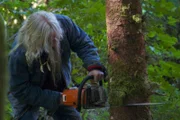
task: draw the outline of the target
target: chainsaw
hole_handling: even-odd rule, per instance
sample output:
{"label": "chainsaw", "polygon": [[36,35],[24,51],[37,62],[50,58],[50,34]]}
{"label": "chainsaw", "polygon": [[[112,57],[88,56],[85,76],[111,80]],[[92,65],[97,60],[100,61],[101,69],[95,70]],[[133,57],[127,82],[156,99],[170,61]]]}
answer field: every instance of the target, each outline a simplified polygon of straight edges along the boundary
{"label": "chainsaw", "polygon": [[84,80],[80,83],[79,87],[75,87],[69,88],[64,90],[62,94],[62,100],[64,105],[71,106],[75,108],[80,112],[81,111],[81,107],[83,107],[83,109],[92,109],[96,108],[105,107],[107,100],[107,94],[105,88],[104,89],[102,80],[98,83],[86,84],[88,80],[94,79],[93,78],[93,76],[88,76],[83,79]]}
{"label": "chainsaw", "polygon": [[[98,84],[96,84],[84,85],[88,82],[86,81],[93,79],[93,76],[88,76],[83,79],[84,80],[80,83],[79,87],[74,87],[67,89],[66,88],[63,92],[62,98],[63,96],[63,104],[69,106],[71,106],[75,108],[80,112],[82,107],[84,108],[82,109],[90,109],[106,107],[110,107],[107,102],[107,94],[105,88],[103,86],[103,82],[101,81],[100,80]],[[137,107],[146,106],[163,105],[168,103],[129,103],[129,104],[118,106],[110,106],[113,107]]]}

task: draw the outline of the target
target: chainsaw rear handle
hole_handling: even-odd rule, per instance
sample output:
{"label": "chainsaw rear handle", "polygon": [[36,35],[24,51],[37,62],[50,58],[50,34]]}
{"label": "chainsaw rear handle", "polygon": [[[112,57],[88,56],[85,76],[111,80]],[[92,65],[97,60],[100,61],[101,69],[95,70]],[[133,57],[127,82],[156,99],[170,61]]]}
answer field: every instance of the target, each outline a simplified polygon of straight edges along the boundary
{"label": "chainsaw rear handle", "polygon": [[[79,86],[78,91],[78,97],[77,104],[77,108],[76,108],[79,113],[81,110],[81,95],[83,87],[88,80],[90,80],[94,79],[94,76],[86,76],[83,80]],[[99,83],[100,86],[102,86],[102,80],[100,80]]]}

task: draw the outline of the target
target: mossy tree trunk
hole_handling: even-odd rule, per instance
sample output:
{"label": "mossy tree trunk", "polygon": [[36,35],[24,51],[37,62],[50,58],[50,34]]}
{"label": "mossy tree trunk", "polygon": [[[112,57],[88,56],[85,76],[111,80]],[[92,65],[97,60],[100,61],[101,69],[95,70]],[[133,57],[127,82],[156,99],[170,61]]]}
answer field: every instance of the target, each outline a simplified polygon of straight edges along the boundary
{"label": "mossy tree trunk", "polygon": [[152,120],[150,111],[148,106],[142,106],[128,107],[123,105],[134,103],[144,103],[148,101],[150,94],[150,86],[147,80],[145,53],[145,43],[142,31],[142,13],[141,4],[140,0],[106,0],[106,22],[107,26],[108,46],[108,56],[110,68],[109,71],[110,75],[109,84],[109,102],[111,107],[109,111],[111,120]]}
{"label": "mossy tree trunk", "polygon": [[6,79],[6,64],[5,49],[5,34],[6,36],[5,31],[6,33],[5,28],[4,21],[0,13],[0,120],[4,120],[4,105],[5,93],[5,89],[6,83],[5,85]]}

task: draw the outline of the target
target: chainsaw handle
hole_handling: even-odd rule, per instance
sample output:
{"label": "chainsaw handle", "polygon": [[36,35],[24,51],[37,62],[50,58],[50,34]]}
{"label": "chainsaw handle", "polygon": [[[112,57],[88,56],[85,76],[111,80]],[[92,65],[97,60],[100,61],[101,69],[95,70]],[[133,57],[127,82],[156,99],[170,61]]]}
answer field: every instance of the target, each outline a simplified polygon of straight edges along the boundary
{"label": "chainsaw handle", "polygon": [[80,84],[78,90],[78,97],[77,104],[77,108],[76,108],[79,113],[81,110],[81,95],[84,84],[89,80],[90,80],[94,78],[94,76],[86,76]]}
{"label": "chainsaw handle", "polygon": [[[77,104],[77,108],[76,108],[79,113],[81,110],[81,96],[83,87],[88,80],[94,79],[94,76],[86,76],[80,84],[78,90],[78,97]],[[101,86],[102,86],[103,83],[101,79],[99,82],[100,87]]]}
{"label": "chainsaw handle", "polygon": [[[78,97],[77,104],[77,108],[76,108],[79,113],[81,110],[81,95],[83,87],[88,80],[94,79],[94,76],[86,76],[80,84],[78,90]],[[103,80],[99,81],[99,85],[102,86],[102,81]]]}

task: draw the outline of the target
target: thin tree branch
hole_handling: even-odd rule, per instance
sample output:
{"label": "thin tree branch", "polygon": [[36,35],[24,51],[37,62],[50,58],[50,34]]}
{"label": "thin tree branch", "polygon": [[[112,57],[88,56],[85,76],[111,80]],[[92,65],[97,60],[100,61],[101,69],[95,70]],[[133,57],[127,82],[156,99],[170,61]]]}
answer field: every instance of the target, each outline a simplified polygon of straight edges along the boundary
{"label": "thin tree branch", "polygon": [[17,35],[17,33],[16,33],[9,38],[8,39],[7,41],[10,42],[8,41],[13,41],[14,39]]}

